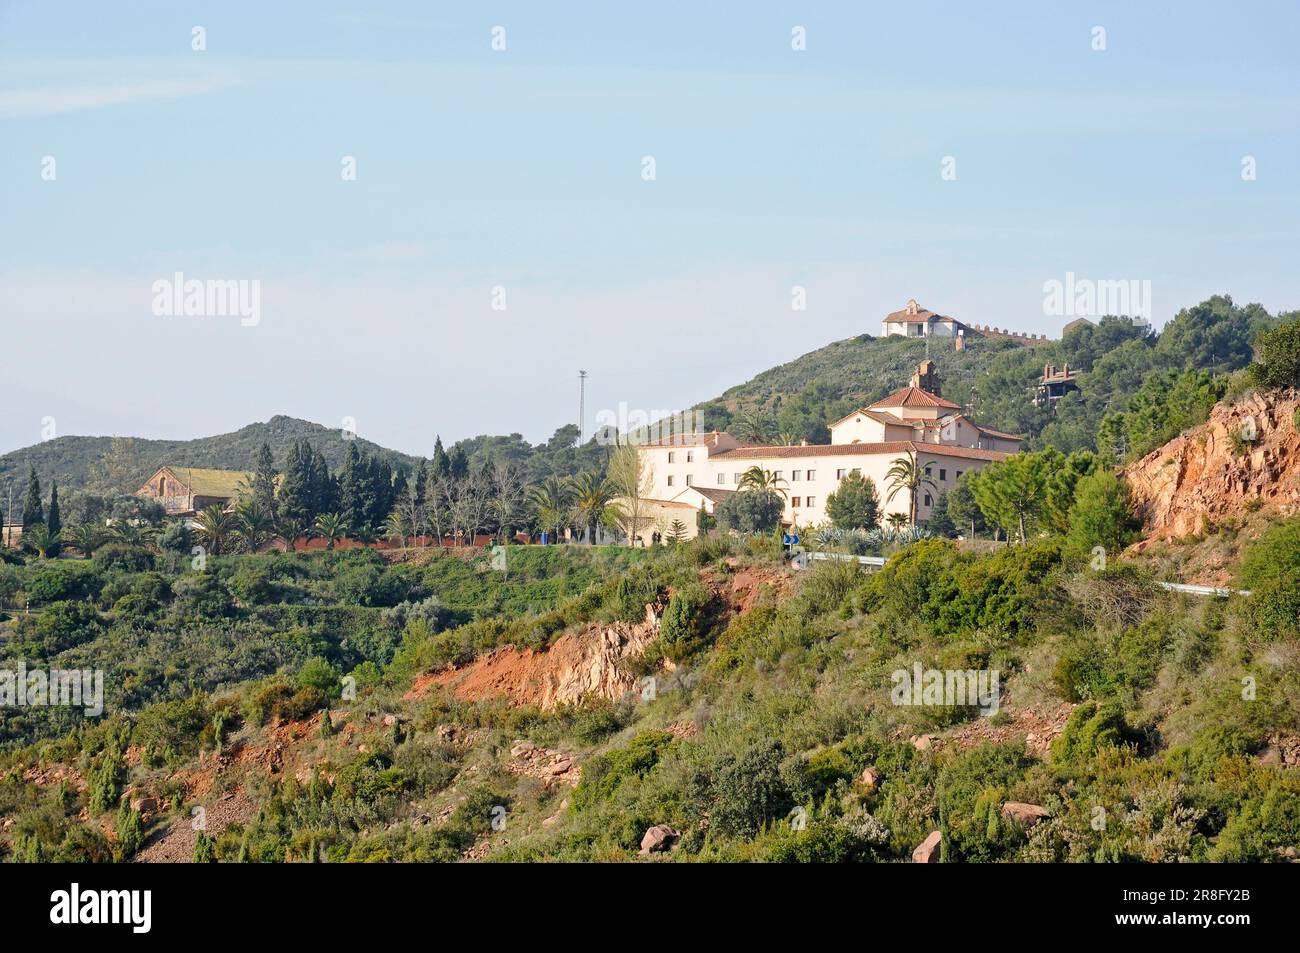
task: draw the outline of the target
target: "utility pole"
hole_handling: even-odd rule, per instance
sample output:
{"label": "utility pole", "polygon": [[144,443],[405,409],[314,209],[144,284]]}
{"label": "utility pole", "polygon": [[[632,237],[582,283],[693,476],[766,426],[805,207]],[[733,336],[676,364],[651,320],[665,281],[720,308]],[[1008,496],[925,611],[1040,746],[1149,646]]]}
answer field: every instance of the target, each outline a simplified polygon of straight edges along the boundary
{"label": "utility pole", "polygon": [[587,373],[584,369],[579,371],[580,387],[580,396],[578,422],[579,431],[577,445],[581,446],[583,440],[583,436],[585,421],[585,382],[587,377]]}

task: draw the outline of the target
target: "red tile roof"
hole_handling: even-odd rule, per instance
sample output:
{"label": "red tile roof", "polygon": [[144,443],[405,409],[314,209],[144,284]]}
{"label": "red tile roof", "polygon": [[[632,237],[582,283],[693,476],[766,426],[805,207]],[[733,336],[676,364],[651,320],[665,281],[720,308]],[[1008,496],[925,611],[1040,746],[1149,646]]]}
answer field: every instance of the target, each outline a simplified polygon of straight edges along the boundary
{"label": "red tile roof", "polygon": [[953,403],[920,388],[909,385],[894,392],[885,398],[870,405],[871,408],[888,407],[934,407],[961,410],[960,405]]}
{"label": "red tile roof", "polygon": [[865,456],[908,452],[989,461],[1000,461],[1012,455],[1008,453],[956,446],[909,441],[891,441],[887,442],[799,446],[777,446],[757,448],[742,448],[711,454],[711,460],[751,460],[767,458],[790,458],[834,456]]}

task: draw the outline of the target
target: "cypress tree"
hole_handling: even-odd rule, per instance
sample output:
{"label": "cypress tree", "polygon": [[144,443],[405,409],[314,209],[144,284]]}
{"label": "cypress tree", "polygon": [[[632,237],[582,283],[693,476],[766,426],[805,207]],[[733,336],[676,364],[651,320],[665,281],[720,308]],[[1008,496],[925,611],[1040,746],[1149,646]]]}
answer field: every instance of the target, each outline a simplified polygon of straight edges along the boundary
{"label": "cypress tree", "polygon": [[295,444],[290,448],[286,463],[285,472],[280,487],[277,504],[278,513],[281,518],[295,520],[308,524],[314,517],[314,507],[311,462],[310,458],[304,455],[303,445]]}
{"label": "cypress tree", "polygon": [[313,495],[315,510],[313,516],[324,513],[337,511],[339,504],[338,482],[331,474],[328,464],[320,450],[311,451],[310,447],[303,443],[311,457],[311,466]]}
{"label": "cypress tree", "polygon": [[369,505],[367,462],[363,458],[354,441],[349,446],[345,459],[338,476],[338,509],[350,531],[354,532],[369,522]]}
{"label": "cypress tree", "polygon": [[44,524],[45,520],[44,510],[41,497],[41,491],[39,479],[33,465],[29,471],[29,481],[23,508],[23,527],[27,529],[38,524]]}
{"label": "cypress tree", "polygon": [[415,477],[416,504],[421,507],[425,504],[428,493],[428,470],[427,463],[422,459]]}
{"label": "cypress tree", "polygon": [[[46,521],[48,531],[53,536],[61,532],[61,516],[59,503],[57,482],[53,482],[50,500]],[[58,555],[59,545],[56,543],[49,548],[48,555],[54,557]]]}
{"label": "cypress tree", "polygon": [[276,513],[275,488],[275,479],[277,472],[274,467],[274,462],[272,452],[267,442],[263,442],[255,457],[254,466],[253,491],[255,500],[270,514]]}
{"label": "cypress tree", "polygon": [[436,440],[432,461],[432,476],[445,479],[450,476],[450,463],[447,455],[444,449],[439,435]]}

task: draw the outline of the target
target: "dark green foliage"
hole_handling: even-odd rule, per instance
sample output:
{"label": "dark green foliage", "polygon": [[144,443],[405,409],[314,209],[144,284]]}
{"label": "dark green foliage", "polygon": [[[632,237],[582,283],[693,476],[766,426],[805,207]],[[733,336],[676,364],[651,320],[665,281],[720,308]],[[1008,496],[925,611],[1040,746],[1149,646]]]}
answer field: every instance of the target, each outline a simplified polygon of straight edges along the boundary
{"label": "dark green foliage", "polygon": [[1295,638],[1300,632],[1300,518],[1294,517],[1270,525],[1259,538],[1247,546],[1237,576],[1238,585],[1251,590],[1250,612],[1257,625],[1259,633],[1268,639]]}
{"label": "dark green foliage", "polygon": [[45,523],[45,515],[41,492],[40,482],[34,466],[29,468],[28,483],[22,510],[22,524],[25,529],[36,525]]}
{"label": "dark green foliage", "polygon": [[701,648],[709,631],[711,617],[716,610],[713,597],[706,587],[698,583],[691,583],[678,589],[668,603],[661,622],[659,640],[668,658],[678,661]]}
{"label": "dark green foliage", "polygon": [[784,498],[775,491],[767,489],[753,489],[733,493],[715,507],[714,515],[720,528],[743,533],[764,533],[772,531],[779,524],[785,503]]}
{"label": "dark green foliage", "polygon": [[1265,388],[1300,388],[1300,321],[1293,321],[1259,334],[1255,343],[1259,358],[1250,368],[1251,380],[1258,386]]}
{"label": "dark green foliage", "polygon": [[1030,763],[1020,745],[1009,744],[1000,746],[986,745],[961,753],[940,772],[937,786],[940,823],[943,834],[943,860],[948,861],[985,862],[1000,859],[1023,835],[1015,826],[1000,816],[1000,809],[1014,786],[1025,775]]}
{"label": "dark green foliage", "polygon": [[1112,702],[1099,703],[1094,701],[1086,701],[1074,709],[1062,733],[1052,744],[1052,757],[1054,763],[1077,766],[1091,758],[1103,747],[1120,745],[1131,741],[1131,734],[1119,705]]}
{"label": "dark green foliage", "polygon": [[879,524],[880,515],[878,491],[873,481],[854,470],[840,481],[836,490],[828,495],[826,501],[826,511],[834,526],[846,529],[871,529]]}

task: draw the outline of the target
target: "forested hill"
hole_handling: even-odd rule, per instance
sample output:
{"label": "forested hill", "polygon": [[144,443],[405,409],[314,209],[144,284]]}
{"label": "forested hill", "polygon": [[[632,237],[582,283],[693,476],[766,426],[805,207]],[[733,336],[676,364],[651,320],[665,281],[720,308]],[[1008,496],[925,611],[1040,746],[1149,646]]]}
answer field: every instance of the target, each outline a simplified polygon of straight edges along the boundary
{"label": "forested hill", "polygon": [[[250,424],[235,432],[188,440],[155,440],[135,438],[64,436],[0,456],[0,488],[6,488],[12,479],[17,493],[26,486],[28,467],[34,465],[44,485],[53,480],[66,490],[86,490],[103,493],[131,492],[161,465],[238,469],[251,468],[254,455],[265,441],[271,448],[276,461],[284,460],[292,443],[306,439],[323,454],[332,469],[337,469],[342,463],[350,442],[341,439],[341,430],[286,416],[273,416],[269,421]],[[417,464],[416,458],[378,446],[357,437],[357,448],[395,466]]]}
{"label": "forested hill", "polygon": [[[1158,334],[1124,317],[1109,317],[1075,328],[1061,340],[1024,348],[1008,341],[971,338],[963,352],[955,352],[950,341],[931,339],[930,356],[938,365],[944,396],[965,407],[982,424],[1028,437],[1026,450],[1052,445],[1062,450],[1102,449],[1123,457],[1140,445],[1150,449],[1202,418],[1227,387],[1229,375],[1244,368],[1251,360],[1253,339],[1258,332],[1296,318],[1300,312],[1272,315],[1257,303],[1239,306],[1222,294],[1180,311]],[[699,406],[707,428],[727,429],[742,439],[787,442],[803,439],[825,443],[828,423],[906,384],[911,372],[926,353],[924,340],[864,335],[834,343],[769,370]],[[1061,402],[1055,414],[1032,403],[1033,390],[1045,364],[1068,365],[1081,371],[1080,393]]]}

